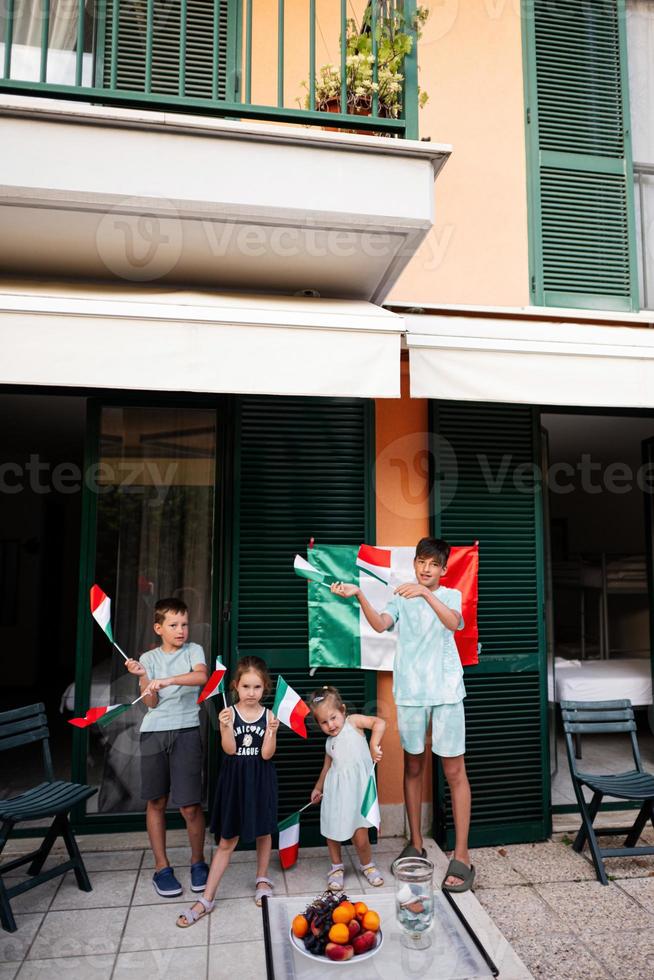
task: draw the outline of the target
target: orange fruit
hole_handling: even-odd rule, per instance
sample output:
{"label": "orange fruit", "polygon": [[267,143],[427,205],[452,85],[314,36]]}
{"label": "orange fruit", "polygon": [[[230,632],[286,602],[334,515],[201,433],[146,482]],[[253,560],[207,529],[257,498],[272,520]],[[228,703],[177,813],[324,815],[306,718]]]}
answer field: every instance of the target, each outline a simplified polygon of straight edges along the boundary
{"label": "orange fruit", "polygon": [[301,914],[299,914],[294,917],[292,924],[292,931],[294,936],[298,938],[303,938],[308,932],[309,928],[309,924],[305,916]]}
{"label": "orange fruit", "polygon": [[347,924],[354,918],[356,913],[354,905],[348,901],[343,901],[334,910],[332,914],[332,919],[335,924]]}
{"label": "orange fruit", "polygon": [[355,914],[360,921],[368,910],[366,903],[362,902],[357,902],[354,907],[355,909]]}
{"label": "orange fruit", "polygon": [[368,930],[375,932],[379,930],[380,926],[380,917],[376,911],[368,910],[363,917],[362,924],[364,930]]}
{"label": "orange fruit", "polygon": [[328,935],[330,941],[341,945],[349,943],[349,930],[347,925],[343,923],[336,923],[331,928]]}

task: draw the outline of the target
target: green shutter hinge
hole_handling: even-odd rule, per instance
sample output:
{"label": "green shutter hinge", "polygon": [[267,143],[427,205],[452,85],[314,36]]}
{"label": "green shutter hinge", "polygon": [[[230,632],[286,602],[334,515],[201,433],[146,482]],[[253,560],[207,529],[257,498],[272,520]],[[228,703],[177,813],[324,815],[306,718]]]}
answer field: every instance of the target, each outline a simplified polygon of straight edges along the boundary
{"label": "green shutter hinge", "polygon": [[531,111],[529,107],[527,107],[526,112],[526,118],[527,124],[531,124]]}
{"label": "green shutter hinge", "polygon": [[224,622],[229,622],[231,618],[231,608],[232,604],[230,600],[226,600],[223,605],[222,618]]}
{"label": "green shutter hinge", "polygon": [[536,281],[535,274],[532,274],[530,280],[530,286],[532,294],[535,294],[536,286]]}

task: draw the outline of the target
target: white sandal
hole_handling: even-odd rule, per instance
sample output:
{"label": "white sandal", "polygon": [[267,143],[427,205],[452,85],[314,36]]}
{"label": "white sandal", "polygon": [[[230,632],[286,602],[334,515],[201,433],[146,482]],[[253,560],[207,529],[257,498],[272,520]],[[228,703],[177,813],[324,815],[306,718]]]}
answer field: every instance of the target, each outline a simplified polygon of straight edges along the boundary
{"label": "white sandal", "polygon": [[371,863],[365,866],[360,866],[360,870],[363,874],[370,885],[374,887],[379,887],[384,885],[384,879],[379,870],[372,861]]}
{"label": "white sandal", "polygon": [[263,896],[272,896],[274,885],[273,881],[267,877],[263,876],[258,876],[255,881],[255,886],[259,886],[261,883],[269,885],[269,888],[256,887],[254,898],[255,904],[261,908]]}
{"label": "white sandal", "polygon": [[328,874],[327,879],[327,889],[334,892],[340,892],[344,890],[344,866],[343,864],[333,867]]}
{"label": "white sandal", "polygon": [[[207,900],[200,896],[193,905],[177,918],[176,925],[181,928],[187,928],[189,927],[212,912],[215,906],[215,900],[211,901]],[[204,907],[200,910],[197,910],[193,907],[197,904],[200,904]]]}

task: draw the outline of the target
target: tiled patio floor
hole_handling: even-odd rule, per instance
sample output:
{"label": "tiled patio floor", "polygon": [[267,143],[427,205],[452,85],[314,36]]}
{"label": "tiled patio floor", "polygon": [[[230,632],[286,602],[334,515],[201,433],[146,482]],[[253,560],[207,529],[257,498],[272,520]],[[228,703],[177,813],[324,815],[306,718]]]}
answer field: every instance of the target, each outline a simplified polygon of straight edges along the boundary
{"label": "tiled patio floor", "polygon": [[[654,856],[606,859],[606,868],[611,880],[608,888],[599,884],[589,859],[574,852],[570,845],[572,834],[557,834],[554,840],[542,843],[473,850],[473,860],[478,869],[476,896],[535,977],[550,980],[650,980],[654,977]],[[640,843],[654,843],[654,831],[646,831]],[[617,838],[599,838],[602,846],[617,845]]]}
{"label": "tiled patio floor", "polygon": [[[175,918],[193,899],[188,887],[188,854],[182,831],[172,832],[169,855],[186,889],[183,901],[159,899],[151,886],[152,860],[144,834],[79,838],[94,888],[90,894],[79,891],[69,875],[39,887],[13,901],[19,928],[15,934],[0,932],[0,980],[128,980],[136,977],[211,980],[236,976],[243,980],[265,980],[261,915],[252,900],[255,868],[252,852],[237,852],[223,881],[215,913],[186,931],[175,928]],[[607,863],[613,880],[607,889],[597,883],[589,860],[572,852],[565,834],[539,844],[477,849],[472,854],[478,873],[476,895],[460,896],[460,905],[501,969],[500,980],[528,980],[530,975],[547,980],[650,980],[654,975],[654,858],[610,859]],[[317,894],[322,890],[327,863],[325,848],[302,849],[297,866],[283,873],[274,860],[271,874],[278,894]],[[377,844],[377,859],[392,889],[389,866],[403,842],[387,837]],[[360,879],[348,852],[346,888],[363,892],[375,891]],[[442,852],[430,841],[429,848],[439,879],[446,862]],[[13,842],[12,853],[29,848],[29,841]]]}
{"label": "tiled patio floor", "polygon": [[[45,884],[12,900],[19,929],[12,935],[0,930],[0,980],[128,980],[147,976],[149,980],[177,980],[237,977],[241,980],[265,980],[261,913],[252,900],[255,872],[254,852],[237,852],[221,884],[218,906],[211,916],[183,931],[175,926],[176,916],[194,900],[189,888],[189,854],[181,830],[169,834],[169,856],[186,891],[182,900],[159,899],[152,886],[152,857],[144,834],[92,836],[78,838],[94,888],[90,894],[80,891],[70,873]],[[271,872],[277,894],[318,894],[323,891],[328,864],[326,848],[302,848],[297,866],[283,873],[274,857]],[[530,976],[473,896],[462,896],[470,920],[509,980],[528,980]],[[385,838],[376,845],[376,860],[386,877],[388,890],[394,888],[389,866],[405,842],[396,838]],[[349,847],[346,859],[346,888],[360,893],[376,892],[357,874]],[[437,865],[438,881],[442,876],[446,859],[433,842],[428,843],[429,854]],[[30,841],[14,841],[10,855],[30,849]]]}

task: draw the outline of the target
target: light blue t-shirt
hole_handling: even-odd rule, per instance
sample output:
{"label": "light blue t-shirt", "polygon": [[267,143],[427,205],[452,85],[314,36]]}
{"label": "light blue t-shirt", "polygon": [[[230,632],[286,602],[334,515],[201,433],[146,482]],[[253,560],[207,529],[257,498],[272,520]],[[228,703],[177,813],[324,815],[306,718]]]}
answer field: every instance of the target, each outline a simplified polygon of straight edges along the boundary
{"label": "light blue t-shirt", "polygon": [[[196,702],[200,692],[200,687],[172,685],[158,691],[159,701],[155,708],[148,708],[140,728],[140,732],[166,731],[190,728],[199,726],[199,707]],[[177,651],[166,653],[159,648],[143,653],[140,658],[140,663],[145,669],[149,680],[161,679],[191,672],[197,665],[206,664],[203,648],[195,643],[186,643]]]}
{"label": "light blue t-shirt", "polygon": [[[419,597],[409,599],[396,595],[387,605],[383,611],[393,618],[392,630],[397,623],[399,634],[393,670],[393,694],[396,705],[424,706],[459,703],[466,695],[463,679],[463,670],[452,631],[446,628],[425,598]],[[433,592],[434,596],[451,609],[461,613],[462,595],[459,590],[441,586]],[[458,629],[462,629],[464,625],[462,617]]]}

